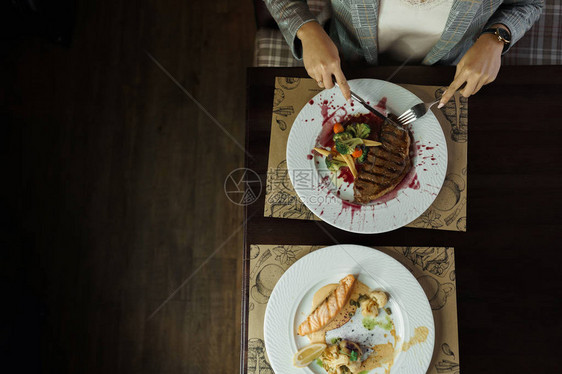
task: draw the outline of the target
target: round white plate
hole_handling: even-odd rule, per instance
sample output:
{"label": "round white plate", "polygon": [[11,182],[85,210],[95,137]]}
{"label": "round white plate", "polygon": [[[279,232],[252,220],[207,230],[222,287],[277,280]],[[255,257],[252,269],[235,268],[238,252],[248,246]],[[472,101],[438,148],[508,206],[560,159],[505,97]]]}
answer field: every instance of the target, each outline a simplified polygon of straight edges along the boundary
{"label": "round white plate", "polygon": [[[324,156],[312,156],[311,152],[324,125],[332,128],[335,123],[340,122],[350,115],[368,113],[357,101],[352,105],[346,102],[338,88],[335,88],[321,92],[303,107],[292,126],[287,145],[287,166],[291,181],[299,197],[312,212],[326,222],[341,229],[358,233],[378,233],[390,231],[406,225],[420,216],[433,202],[441,188],[445,177],[447,165],[447,146],[442,129],[434,114],[430,112],[410,125],[413,145],[411,155],[413,167],[402,183],[393,191],[377,201],[364,205],[353,204],[353,183],[349,184],[333,177],[325,167]],[[422,100],[409,91],[392,83],[373,79],[360,79],[348,81],[352,90],[375,106],[383,97],[387,97],[387,108],[391,113],[400,114]]]}
{"label": "round white plate", "polygon": [[[298,336],[296,331],[301,322],[305,320],[310,312],[313,294],[324,285],[335,283],[348,274],[355,274],[357,279],[373,289],[382,289],[390,295],[388,306],[391,310],[397,334],[400,338],[396,347],[397,353],[390,373],[426,373],[433,353],[435,334],[434,321],[430,305],[422,288],[413,275],[401,264],[390,256],[371,248],[355,245],[335,245],[318,250],[307,255],[291,266],[278,281],[270,297],[265,314],[264,333],[266,350],[274,372],[286,374],[300,374],[325,373],[324,370],[314,364],[304,368],[293,367],[293,356],[299,349],[311,343],[307,338]],[[412,346],[409,350],[402,352],[402,344],[410,340],[414,335],[415,327],[426,327],[429,332],[426,341]],[[384,373],[383,367],[370,373]]]}

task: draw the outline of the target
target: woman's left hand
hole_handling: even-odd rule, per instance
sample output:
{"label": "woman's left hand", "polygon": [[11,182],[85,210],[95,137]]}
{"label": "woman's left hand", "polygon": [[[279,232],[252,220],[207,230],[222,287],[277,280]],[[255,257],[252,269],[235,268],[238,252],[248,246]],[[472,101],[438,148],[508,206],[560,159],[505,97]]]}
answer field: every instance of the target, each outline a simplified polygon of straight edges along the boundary
{"label": "woman's left hand", "polygon": [[503,42],[498,41],[497,37],[492,34],[483,34],[465,54],[457,65],[455,76],[453,81],[441,98],[438,108],[442,107],[452,98],[454,94],[465,82],[466,86],[459,92],[465,97],[469,97],[479,91],[483,85],[487,84],[495,80],[499,71],[501,64],[501,56],[503,49]]}

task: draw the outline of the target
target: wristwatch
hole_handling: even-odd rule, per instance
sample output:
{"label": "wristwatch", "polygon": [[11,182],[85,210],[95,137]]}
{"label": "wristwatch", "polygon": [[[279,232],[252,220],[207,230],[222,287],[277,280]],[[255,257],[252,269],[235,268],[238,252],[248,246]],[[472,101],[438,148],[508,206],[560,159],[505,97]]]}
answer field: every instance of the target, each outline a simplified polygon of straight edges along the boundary
{"label": "wristwatch", "polygon": [[511,41],[511,37],[510,32],[503,28],[497,27],[495,28],[489,28],[484,30],[481,34],[493,34],[497,37],[498,41],[503,42],[504,44],[502,53],[506,51]]}

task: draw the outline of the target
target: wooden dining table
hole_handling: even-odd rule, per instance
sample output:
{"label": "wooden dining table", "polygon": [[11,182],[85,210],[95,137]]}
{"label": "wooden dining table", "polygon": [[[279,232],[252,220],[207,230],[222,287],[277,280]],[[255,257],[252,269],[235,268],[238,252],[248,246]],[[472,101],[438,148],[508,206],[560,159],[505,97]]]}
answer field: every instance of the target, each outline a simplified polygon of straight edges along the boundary
{"label": "wooden dining table", "polygon": [[[247,371],[247,332],[250,244],[314,245],[353,244],[372,246],[438,246],[455,248],[460,359],[462,373],[558,373],[562,365],[559,356],[559,341],[562,331],[562,186],[562,66],[507,66],[502,68],[496,80],[469,99],[467,232],[458,232],[412,228],[401,228],[387,233],[366,235],[347,232],[322,222],[264,217],[265,192],[253,203],[245,207],[244,243],[241,318],[241,374]],[[249,68],[247,72],[246,167],[256,172],[265,186],[267,171],[275,77],[308,77],[304,68]],[[343,66],[348,79],[373,78],[399,83],[425,85],[448,85],[454,77],[455,67],[365,67]]]}

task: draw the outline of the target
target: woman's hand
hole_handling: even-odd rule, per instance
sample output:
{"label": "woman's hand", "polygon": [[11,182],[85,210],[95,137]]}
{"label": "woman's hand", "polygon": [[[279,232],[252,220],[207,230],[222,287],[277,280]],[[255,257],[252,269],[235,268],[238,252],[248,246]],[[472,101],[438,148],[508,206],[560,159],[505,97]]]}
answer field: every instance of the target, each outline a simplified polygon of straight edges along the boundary
{"label": "woman's hand", "polygon": [[340,60],[338,50],[336,46],[321,26],[316,22],[309,22],[301,26],[297,33],[297,37],[301,40],[303,49],[303,59],[306,70],[310,77],[316,80],[320,87],[329,89],[334,86],[332,75],[334,76],[346,100],[350,100],[351,96],[349,86],[340,66]]}
{"label": "woman's hand", "polygon": [[482,86],[495,80],[499,71],[501,64],[501,56],[504,44],[493,34],[483,34],[478,39],[457,64],[456,73],[453,81],[441,98],[438,108],[442,107],[452,98],[454,94],[462,85],[466,83],[466,85],[460,92],[465,98],[478,92]]}

